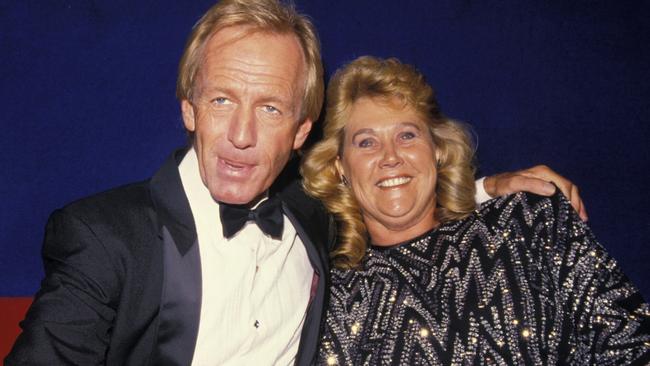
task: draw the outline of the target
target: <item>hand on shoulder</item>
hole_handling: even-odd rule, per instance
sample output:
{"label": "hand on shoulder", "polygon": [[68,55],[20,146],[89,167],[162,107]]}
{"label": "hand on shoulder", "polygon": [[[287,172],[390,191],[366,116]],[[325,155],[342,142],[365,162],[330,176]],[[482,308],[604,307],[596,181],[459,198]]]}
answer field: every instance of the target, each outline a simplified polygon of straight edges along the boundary
{"label": "hand on shoulder", "polygon": [[585,206],[580,196],[578,187],[570,181],[557,173],[547,166],[543,165],[538,165],[530,168],[513,172],[508,172],[486,177],[483,183],[486,192],[492,197],[496,197],[510,194],[522,191],[533,193],[544,196],[550,196],[554,194],[557,187],[567,198],[582,220],[587,222],[588,218]]}

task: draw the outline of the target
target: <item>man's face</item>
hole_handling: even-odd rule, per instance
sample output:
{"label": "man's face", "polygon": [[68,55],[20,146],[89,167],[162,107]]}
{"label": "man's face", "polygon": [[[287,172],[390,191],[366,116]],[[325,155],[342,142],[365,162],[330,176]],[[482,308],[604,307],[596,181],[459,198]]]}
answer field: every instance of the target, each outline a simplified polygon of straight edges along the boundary
{"label": "man's face", "polygon": [[246,33],[248,29],[240,25],[222,29],[213,35],[206,44],[194,87],[194,96],[191,102],[185,100],[181,102],[185,127],[194,133],[194,147],[197,153],[201,178],[215,200],[236,204],[243,204],[251,202],[267,190],[287,163],[292,150],[301,148],[311,128],[312,120],[299,120],[304,92],[306,67],[300,45],[295,35],[288,35],[258,32]]}

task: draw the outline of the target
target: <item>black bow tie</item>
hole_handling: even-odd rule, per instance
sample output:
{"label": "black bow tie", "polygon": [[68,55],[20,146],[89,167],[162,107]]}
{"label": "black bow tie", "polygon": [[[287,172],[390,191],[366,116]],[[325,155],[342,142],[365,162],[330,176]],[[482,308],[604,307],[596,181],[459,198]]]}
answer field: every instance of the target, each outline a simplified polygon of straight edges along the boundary
{"label": "black bow tie", "polygon": [[281,239],[284,221],[281,201],[276,198],[270,198],[260,203],[256,208],[252,210],[243,205],[236,205],[220,203],[220,215],[224,237],[229,239],[242,229],[246,222],[250,221],[254,221],[263,232],[275,239]]}

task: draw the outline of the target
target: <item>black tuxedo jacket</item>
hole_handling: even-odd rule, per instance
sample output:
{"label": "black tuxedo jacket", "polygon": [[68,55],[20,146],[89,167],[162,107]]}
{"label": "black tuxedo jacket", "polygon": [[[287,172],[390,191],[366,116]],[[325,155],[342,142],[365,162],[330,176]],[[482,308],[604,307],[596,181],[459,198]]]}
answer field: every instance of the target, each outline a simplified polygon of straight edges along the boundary
{"label": "black tuxedo jacket", "polygon": [[[125,186],[78,201],[54,212],[48,221],[43,249],[45,276],[34,302],[21,325],[23,331],[5,361],[5,365],[55,365],[64,364],[87,365],[189,365],[192,360],[198,329],[201,300],[201,273],[196,230],[189,204],[183,190],[177,167],[186,150],[179,150],[174,153],[150,180]],[[317,279],[308,308],[296,362],[300,365],[310,364],[317,350],[318,336],[326,296],[328,271],[328,248],[334,240],[331,222],[319,203],[305,196],[296,180],[279,179],[273,188],[282,199],[285,211],[305,246]]]}

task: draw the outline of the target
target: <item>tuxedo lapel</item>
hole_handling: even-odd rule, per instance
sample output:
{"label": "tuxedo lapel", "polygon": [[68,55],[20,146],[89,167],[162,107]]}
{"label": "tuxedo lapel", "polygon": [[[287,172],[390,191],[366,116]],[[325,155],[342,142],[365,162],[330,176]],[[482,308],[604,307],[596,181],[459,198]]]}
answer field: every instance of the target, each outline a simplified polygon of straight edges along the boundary
{"label": "tuxedo lapel", "polygon": [[328,284],[329,269],[328,262],[328,229],[329,219],[318,202],[306,196],[297,181],[286,187],[279,195],[282,199],[284,212],[291,222],[304,245],[310,261],[315,272],[314,282],[301,335],[300,345],[296,358],[296,365],[311,365],[316,354],[319,338],[320,326],[323,314]]}
{"label": "tuxedo lapel", "polygon": [[159,220],[159,229],[166,227],[169,231],[181,255],[184,255],[196,241],[197,237],[196,228],[190,206],[182,185],[178,166],[187,152],[187,148],[174,151],[161,168],[152,178],[150,182],[152,197]]}
{"label": "tuxedo lapel", "polygon": [[318,223],[319,218],[315,216],[306,215],[302,212],[298,211],[285,202],[284,201],[283,206],[284,214],[288,217],[305,246],[310,261],[314,269],[318,275],[322,275],[326,274],[327,255],[321,238],[318,237],[321,230],[315,230],[314,226],[323,223]]}
{"label": "tuxedo lapel", "polygon": [[164,272],[162,297],[161,297],[157,343],[152,360],[154,365],[187,365],[191,364],[195,348],[200,317],[201,299],[201,284],[200,257],[198,245],[192,245],[183,256],[177,248],[177,244],[165,226],[162,230],[163,254],[163,264]]}
{"label": "tuxedo lapel", "polygon": [[159,324],[156,344],[153,349],[151,365],[187,365],[191,364],[196,342],[200,317],[201,299],[201,263],[196,228],[189,203],[184,191],[178,169],[178,165],[188,150],[176,150],[151,180],[151,194],[159,220],[158,225],[163,261],[162,286],[163,290],[160,301]]}
{"label": "tuxedo lapel", "polygon": [[[314,270],[314,279],[311,292],[310,300],[306,311],[306,315],[301,334],[300,344],[296,358],[296,365],[310,365],[315,355],[318,345],[320,326],[323,310],[327,280],[326,282],[328,272],[326,258],[324,252],[322,251],[323,245],[317,241],[318,236],[314,236],[315,232],[309,229],[310,221],[309,217],[293,210],[289,206],[285,204],[283,208],[286,216],[288,217],[294,227],[305,247],[308,256]],[[312,221],[318,218],[312,217]]]}

